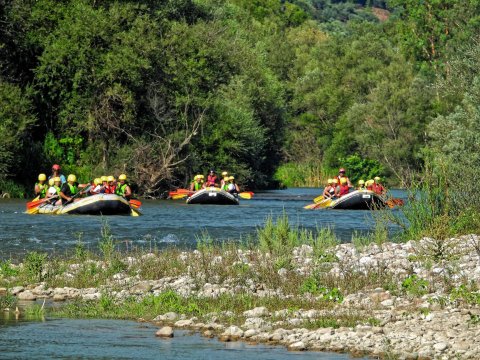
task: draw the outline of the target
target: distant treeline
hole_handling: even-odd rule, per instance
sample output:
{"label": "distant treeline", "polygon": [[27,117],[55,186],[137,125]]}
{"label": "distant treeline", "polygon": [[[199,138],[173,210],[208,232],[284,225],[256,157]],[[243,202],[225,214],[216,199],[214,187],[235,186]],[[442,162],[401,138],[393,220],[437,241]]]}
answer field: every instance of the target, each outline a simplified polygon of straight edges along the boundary
{"label": "distant treeline", "polygon": [[52,163],[62,164],[65,173],[74,172],[82,182],[97,176],[126,172],[142,194],[154,197],[172,185],[184,184],[194,173],[203,173],[211,167],[233,173],[241,184],[269,188],[290,177],[311,178],[334,171],[340,165],[355,169],[357,178],[377,174],[388,177],[390,184],[407,184],[427,167],[460,166],[467,157],[469,166],[478,166],[480,157],[479,70],[480,2],[472,0],[421,1],[249,0],[62,0],[0,0],[0,191],[21,192],[22,186],[30,187],[39,173],[48,171]]}

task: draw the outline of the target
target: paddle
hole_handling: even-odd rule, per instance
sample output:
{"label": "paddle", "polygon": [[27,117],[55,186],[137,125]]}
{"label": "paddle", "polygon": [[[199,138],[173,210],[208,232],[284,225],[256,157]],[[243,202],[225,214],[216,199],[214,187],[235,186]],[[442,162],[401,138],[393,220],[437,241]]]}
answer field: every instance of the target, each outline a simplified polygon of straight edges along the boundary
{"label": "paddle", "polygon": [[188,194],[193,192],[187,189],[178,189],[174,191],[170,191],[169,194],[169,196],[172,197],[175,195],[182,194]]}
{"label": "paddle", "polygon": [[242,192],[237,195],[243,199],[252,199],[252,198],[254,194],[253,192]]}
{"label": "paddle", "polygon": [[182,199],[188,197],[189,194],[184,193],[182,194],[177,194],[171,195],[171,199],[175,200]]}
{"label": "paddle", "polygon": [[91,189],[92,185],[87,185],[83,190],[78,192],[74,195],[72,196],[70,200],[69,200],[64,204],[62,206],[60,209],[60,210],[68,204],[72,202],[75,198],[82,194],[83,194],[87,192]]}
{"label": "paddle", "polygon": [[32,201],[27,203],[27,209],[30,209],[36,207],[45,202],[46,202],[51,199],[59,197],[56,195],[49,198],[44,198],[36,201]]}
{"label": "paddle", "polygon": [[137,210],[133,208],[131,208],[131,216],[137,217],[141,215],[141,213]]}
{"label": "paddle", "polygon": [[135,208],[140,208],[142,205],[141,201],[134,199],[130,199],[129,202],[130,206],[131,206]]}
{"label": "paddle", "polygon": [[305,206],[304,208],[307,209],[312,209],[325,208],[330,206],[333,201],[332,199],[328,198],[329,199],[324,199],[318,203],[310,204]]}

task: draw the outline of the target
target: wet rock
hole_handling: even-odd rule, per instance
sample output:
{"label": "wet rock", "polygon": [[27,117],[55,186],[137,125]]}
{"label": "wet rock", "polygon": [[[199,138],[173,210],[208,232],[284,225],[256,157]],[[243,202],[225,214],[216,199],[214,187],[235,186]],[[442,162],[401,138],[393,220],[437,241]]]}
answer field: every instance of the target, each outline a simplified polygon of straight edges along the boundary
{"label": "wet rock", "polygon": [[153,319],[155,321],[170,321],[172,322],[178,319],[179,317],[179,315],[177,313],[173,312],[169,312],[158,316]]}
{"label": "wet rock", "polygon": [[165,338],[170,338],[174,336],[174,334],[173,330],[170,326],[167,326],[163,327],[156,332],[155,336]]}
{"label": "wet rock", "polygon": [[303,341],[300,341],[293,343],[288,346],[288,350],[291,351],[302,351],[306,350],[306,346],[304,342]]}
{"label": "wet rock", "polygon": [[54,294],[53,299],[53,301],[65,301],[66,299],[66,295],[64,294]]}
{"label": "wet rock", "polygon": [[214,333],[210,330],[205,330],[207,331],[204,331],[202,335],[205,337],[209,338],[213,338],[214,337]]}
{"label": "wet rock", "polygon": [[244,334],[244,337],[247,338],[247,339],[252,337],[256,335],[257,334],[257,330],[253,329],[248,329],[250,330],[246,330]]}
{"label": "wet rock", "polygon": [[229,327],[221,334],[219,339],[222,341],[230,341],[237,340],[244,335],[244,334],[243,330],[238,327],[234,325],[233,325]]}
{"label": "wet rock", "polygon": [[17,294],[17,298],[20,300],[30,301],[34,301],[38,298],[29,290],[27,290],[22,292],[21,292]]}

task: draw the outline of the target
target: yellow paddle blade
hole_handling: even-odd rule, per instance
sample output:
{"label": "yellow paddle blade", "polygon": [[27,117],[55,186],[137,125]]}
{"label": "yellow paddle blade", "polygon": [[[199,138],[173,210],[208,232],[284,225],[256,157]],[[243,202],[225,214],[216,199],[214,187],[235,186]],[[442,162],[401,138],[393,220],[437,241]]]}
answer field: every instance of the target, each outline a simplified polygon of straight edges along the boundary
{"label": "yellow paddle blade", "polygon": [[314,203],[319,203],[323,201],[324,200],[326,199],[323,197],[323,194],[319,196],[315,198],[314,197],[314,201],[313,199]]}
{"label": "yellow paddle blade", "polygon": [[35,201],[36,201],[40,200],[40,196],[39,195],[33,199],[32,202]]}
{"label": "yellow paddle blade", "polygon": [[308,209],[316,209],[329,207],[333,201],[332,199],[323,199],[321,202],[307,205],[303,208]]}
{"label": "yellow paddle blade", "polygon": [[27,209],[26,212],[28,214],[37,214],[39,212],[39,208],[37,207],[32,207],[34,208]]}
{"label": "yellow paddle blade", "polygon": [[311,204],[304,206],[304,209],[316,209],[314,208],[318,205],[314,203],[312,204]]}
{"label": "yellow paddle blade", "polygon": [[132,208],[131,211],[131,216],[137,217],[141,215],[141,213],[139,211]]}
{"label": "yellow paddle blade", "polygon": [[187,194],[176,194],[171,197],[174,200],[182,199],[187,197],[189,195]]}
{"label": "yellow paddle blade", "polygon": [[242,192],[238,194],[240,198],[245,199],[252,199],[252,193],[248,192]]}

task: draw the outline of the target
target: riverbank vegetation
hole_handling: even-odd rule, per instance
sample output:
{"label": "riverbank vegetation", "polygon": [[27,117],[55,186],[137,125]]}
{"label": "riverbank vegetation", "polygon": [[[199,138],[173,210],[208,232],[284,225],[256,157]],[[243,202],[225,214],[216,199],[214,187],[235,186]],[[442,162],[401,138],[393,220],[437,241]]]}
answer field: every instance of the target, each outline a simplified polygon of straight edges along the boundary
{"label": "riverbank vegetation", "polygon": [[[127,172],[141,195],[157,197],[170,186],[183,185],[192,175],[212,167],[229,170],[245,186],[270,187],[279,184],[317,186],[339,165],[347,167],[352,176],[370,176],[368,170],[358,175],[354,164],[344,164],[352,155],[358,163],[369,164],[392,184],[405,186],[422,177],[429,164],[445,164],[443,156],[466,159],[478,147],[476,107],[479,44],[478,5],[476,1],[425,3],[396,1],[334,1],[300,0],[278,1],[211,0],[125,1],[120,2],[73,0],[60,2],[5,0],[1,2],[0,57],[0,190],[16,196],[29,192],[38,173],[47,171],[53,162],[62,164],[65,173],[75,172],[82,183],[99,174]],[[470,165],[478,165],[478,159],[472,156]]]}

